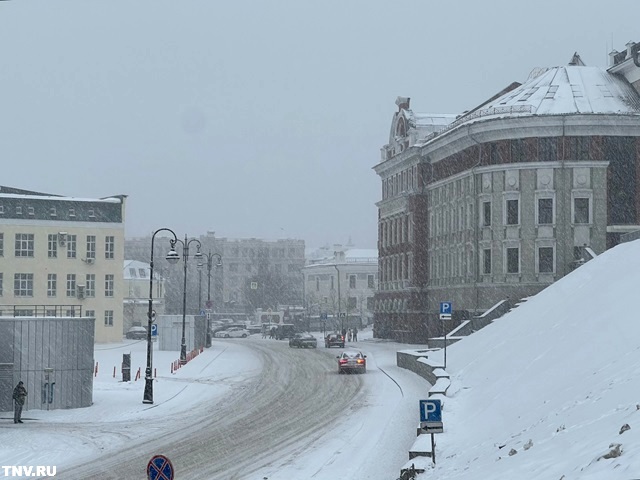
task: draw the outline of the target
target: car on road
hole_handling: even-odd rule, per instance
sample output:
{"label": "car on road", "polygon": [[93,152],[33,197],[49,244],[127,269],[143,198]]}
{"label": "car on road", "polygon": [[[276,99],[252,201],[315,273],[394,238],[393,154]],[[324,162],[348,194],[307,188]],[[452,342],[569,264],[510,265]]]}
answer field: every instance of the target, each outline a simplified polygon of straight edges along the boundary
{"label": "car on road", "polygon": [[247,329],[238,327],[233,327],[228,329],[219,331],[215,333],[215,338],[244,338],[249,337],[250,333]]}
{"label": "car on road", "polygon": [[289,339],[289,347],[308,348],[317,348],[317,339],[312,335],[308,333],[296,333],[293,337]]}
{"label": "car on road", "polygon": [[359,351],[353,350],[346,350],[342,352],[342,354],[337,356],[338,362],[338,374],[349,372],[366,373],[366,355]]}
{"label": "car on road", "polygon": [[136,326],[132,327],[126,332],[125,337],[128,339],[146,339],[147,337],[147,330],[145,327],[139,326]]}
{"label": "car on road", "polygon": [[345,348],[345,341],[344,337],[340,334],[336,333],[331,333],[326,335],[325,340],[325,347],[328,348],[335,346],[341,348]]}

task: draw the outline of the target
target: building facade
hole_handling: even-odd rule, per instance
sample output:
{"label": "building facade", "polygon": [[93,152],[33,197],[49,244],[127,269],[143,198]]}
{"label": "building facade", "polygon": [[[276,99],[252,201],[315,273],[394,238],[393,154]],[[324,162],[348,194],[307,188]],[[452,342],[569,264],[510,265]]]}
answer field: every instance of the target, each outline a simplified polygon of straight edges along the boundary
{"label": "building facade", "polygon": [[[147,327],[148,323],[148,316],[150,285],[150,264],[134,260],[125,260],[123,271],[124,287],[123,328],[124,334],[133,326],[142,326]],[[154,277],[152,286],[153,290],[152,295],[152,310],[157,316],[165,314],[164,302],[165,279],[158,274],[154,269]]]}
{"label": "building facade", "polygon": [[[425,341],[443,332],[438,318],[440,302],[452,302],[454,310],[452,328],[466,318],[485,311],[505,299],[513,303],[535,294],[599,253],[617,244],[622,234],[638,229],[640,222],[640,111],[638,45],[629,43],[624,54],[614,53],[609,70],[585,66],[576,54],[568,66],[535,71],[524,84],[513,83],[476,108],[456,117],[421,115],[412,113],[409,98],[399,97],[388,143],[382,149],[382,161],[374,167],[382,182],[382,198],[378,203],[379,288],[375,300],[375,336]],[[449,121],[447,125],[434,130],[433,124]]]}
{"label": "building facade", "polygon": [[95,342],[122,341],[123,323],[123,287],[122,272],[124,240],[125,195],[99,199],[84,199],[45,194],[1,186],[0,194],[0,310],[4,316],[58,316],[95,318]]}
{"label": "building facade", "polygon": [[[214,231],[194,238],[199,240],[204,258],[199,262],[193,258],[197,244],[191,243],[187,277],[187,314],[196,314],[205,308],[226,316],[253,318],[252,314],[257,308],[276,309],[281,305],[302,305],[302,271],[305,261],[305,245],[303,240],[289,239],[268,240],[253,238],[233,239],[216,237]],[[156,237],[154,256],[154,272],[166,279],[165,309],[167,314],[177,314],[182,312],[184,273],[182,260],[175,265],[169,265],[165,258],[170,243],[167,239]],[[127,258],[149,262],[151,237],[127,239],[126,244]],[[212,262],[207,262],[207,254],[212,256]],[[175,246],[181,254],[181,244]],[[222,265],[218,265],[218,254]],[[207,307],[209,298],[211,307]]]}
{"label": "building facade", "polygon": [[373,322],[374,295],[378,287],[378,252],[374,249],[360,249],[335,246],[329,255],[323,255],[310,258],[303,270],[304,275],[305,307],[311,325],[317,325],[319,321],[326,321],[326,330],[340,330],[344,327],[363,327]]}

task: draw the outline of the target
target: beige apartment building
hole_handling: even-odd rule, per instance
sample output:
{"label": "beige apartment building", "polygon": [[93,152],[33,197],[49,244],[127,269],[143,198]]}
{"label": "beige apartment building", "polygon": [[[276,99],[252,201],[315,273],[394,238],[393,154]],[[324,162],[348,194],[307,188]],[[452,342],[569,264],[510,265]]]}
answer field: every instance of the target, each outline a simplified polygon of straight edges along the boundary
{"label": "beige apartment building", "polygon": [[95,342],[121,341],[123,333],[123,282],[125,195],[120,195],[99,199],[73,198],[0,186],[0,316],[73,317],[95,318]]}

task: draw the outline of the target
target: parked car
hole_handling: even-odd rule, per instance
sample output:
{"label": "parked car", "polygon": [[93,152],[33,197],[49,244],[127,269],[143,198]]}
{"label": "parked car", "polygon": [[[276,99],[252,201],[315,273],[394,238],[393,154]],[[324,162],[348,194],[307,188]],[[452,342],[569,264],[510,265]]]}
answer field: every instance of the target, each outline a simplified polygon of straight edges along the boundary
{"label": "parked car", "polygon": [[340,334],[336,333],[329,333],[325,338],[325,347],[328,348],[335,346],[342,348],[346,347],[345,346],[345,341],[344,337]]}
{"label": "parked car", "polygon": [[238,327],[233,327],[228,329],[216,332],[215,335],[216,338],[244,338],[249,337],[250,333],[247,329]]}
{"label": "parked car", "polygon": [[317,339],[312,335],[308,333],[296,333],[293,337],[289,339],[289,347],[308,348],[317,348]]}
{"label": "parked car", "polygon": [[147,330],[145,327],[139,326],[134,326],[129,329],[126,333],[126,335],[125,335],[127,339],[147,339]]}
{"label": "parked car", "polygon": [[345,350],[342,354],[337,356],[338,362],[338,373],[341,374],[347,372],[351,372],[366,373],[366,355],[362,354],[362,352],[353,350]]}

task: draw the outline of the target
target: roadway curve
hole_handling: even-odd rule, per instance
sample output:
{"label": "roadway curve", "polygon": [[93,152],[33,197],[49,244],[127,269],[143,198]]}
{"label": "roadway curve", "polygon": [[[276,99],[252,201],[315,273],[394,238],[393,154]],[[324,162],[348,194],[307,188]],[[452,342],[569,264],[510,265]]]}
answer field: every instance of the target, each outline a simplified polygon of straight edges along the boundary
{"label": "roadway curve", "polygon": [[[177,478],[228,479],[244,478],[252,472],[259,470],[284,451],[311,444],[332,428],[332,422],[349,409],[363,388],[362,376],[337,374],[335,355],[337,351],[323,348],[313,349],[290,349],[286,342],[266,342],[251,338],[242,341],[259,357],[264,367],[261,374],[234,388],[231,393],[215,404],[203,403],[181,415],[181,423],[169,430],[156,423],[148,426],[154,437],[127,442],[126,448],[106,451],[104,456],[70,468],[58,471],[56,478],[73,480],[102,479],[146,478],[146,465],[153,455],[161,453],[171,459]],[[114,436],[131,428],[130,424],[112,425]]]}

